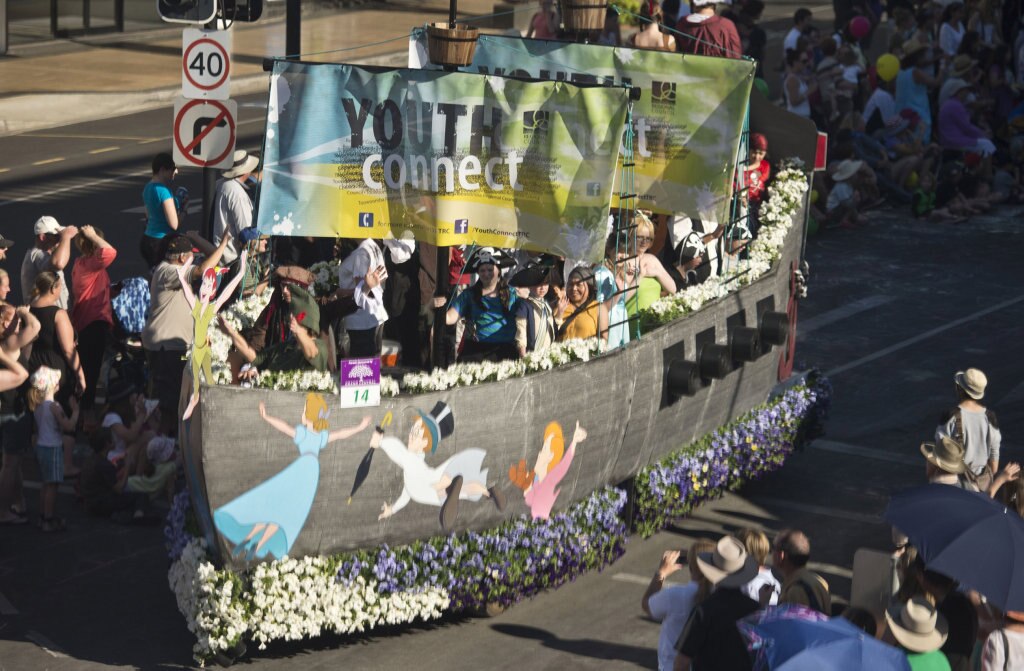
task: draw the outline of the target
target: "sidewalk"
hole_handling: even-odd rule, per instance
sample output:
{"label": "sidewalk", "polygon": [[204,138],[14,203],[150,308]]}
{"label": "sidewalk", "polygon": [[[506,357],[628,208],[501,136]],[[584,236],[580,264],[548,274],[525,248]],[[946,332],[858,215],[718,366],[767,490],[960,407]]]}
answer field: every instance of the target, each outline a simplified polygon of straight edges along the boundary
{"label": "sidewalk", "polygon": [[[182,38],[176,25],[168,29],[117,35],[117,41],[55,41],[44,47],[15,47],[9,56],[0,59],[0,136],[133,113],[169,105],[180,92]],[[393,0],[303,17],[301,45],[310,60],[400,66],[407,62],[407,38],[411,28],[431,21],[447,21],[448,3],[441,1]],[[232,97],[262,91],[268,87],[267,75],[262,69],[263,58],[285,55],[285,21],[275,20],[233,26]],[[494,13],[495,0],[459,0],[459,17],[484,16]],[[517,5],[525,12],[532,12],[534,4]]]}

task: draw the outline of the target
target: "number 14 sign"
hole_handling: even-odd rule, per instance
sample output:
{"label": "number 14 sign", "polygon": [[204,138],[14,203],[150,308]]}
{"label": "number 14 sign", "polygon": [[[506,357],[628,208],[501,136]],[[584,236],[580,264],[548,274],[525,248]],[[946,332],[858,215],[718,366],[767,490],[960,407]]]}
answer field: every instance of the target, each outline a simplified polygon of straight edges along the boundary
{"label": "number 14 sign", "polygon": [[228,100],[230,96],[230,69],[231,35],[230,31],[203,30],[192,28],[183,30],[182,88],[182,96],[187,99]]}
{"label": "number 14 sign", "polygon": [[339,384],[340,396],[340,407],[344,408],[374,406],[378,406],[380,402],[380,357],[372,358],[348,359],[341,360],[339,368],[340,378]]}

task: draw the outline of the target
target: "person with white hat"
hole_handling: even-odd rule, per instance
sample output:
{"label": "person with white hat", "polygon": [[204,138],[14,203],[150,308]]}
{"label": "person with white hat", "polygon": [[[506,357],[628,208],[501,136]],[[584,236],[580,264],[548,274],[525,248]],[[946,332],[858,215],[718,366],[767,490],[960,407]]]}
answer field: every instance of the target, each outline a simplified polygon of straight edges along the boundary
{"label": "person with white hat", "polygon": [[63,271],[70,259],[71,241],[79,232],[76,226],[62,227],[53,216],[43,215],[34,224],[34,245],[25,254],[21,269],[21,284],[24,303],[29,303],[37,274],[44,271],[51,271],[57,274],[60,280],[61,290],[56,306],[67,311],[69,304],[69,294]]}
{"label": "person with white hat", "polygon": [[831,174],[834,185],[827,198],[826,209],[829,219],[832,224],[844,227],[850,227],[860,223],[860,216],[856,210],[860,202],[860,196],[853,184],[853,178],[863,165],[863,161],[847,159],[840,162]]}
{"label": "person with white hat", "polygon": [[740,589],[758,575],[759,569],[756,561],[736,537],[726,536],[717,542],[714,552],[698,554],[697,561],[700,571],[714,586],[712,594],[696,608],[685,626],[676,646],[678,653],[675,660],[675,671],[684,671],[692,668],[701,671],[744,671],[752,668],[752,661],[748,654],[745,641],[736,626],[736,622],[757,610],[760,605]]}
{"label": "person with white hat", "polygon": [[987,490],[999,468],[1001,434],[995,413],[980,403],[984,397],[988,377],[980,370],[973,367],[955,374],[954,379],[958,405],[945,415],[935,433],[936,443],[944,436],[951,438],[964,447],[964,458],[967,468],[965,475],[972,482],[969,488],[983,492]]}
{"label": "person with white hat", "polygon": [[213,218],[212,232],[214,245],[219,245],[226,232],[232,238],[225,250],[223,256],[224,263],[229,264],[234,262],[238,256],[238,251],[235,247],[234,240],[240,239],[242,231],[252,226],[253,205],[248,193],[243,185],[259,164],[259,159],[243,150],[236,150],[233,155],[233,166],[222,172],[222,179],[218,181],[215,191],[212,214]]}
{"label": "person with white hat", "polygon": [[938,671],[951,669],[950,663],[940,649],[947,639],[949,628],[945,617],[936,611],[935,607],[924,597],[917,596],[903,604],[896,603],[888,608],[885,614],[889,634],[896,644],[905,651],[912,669],[926,669]]}

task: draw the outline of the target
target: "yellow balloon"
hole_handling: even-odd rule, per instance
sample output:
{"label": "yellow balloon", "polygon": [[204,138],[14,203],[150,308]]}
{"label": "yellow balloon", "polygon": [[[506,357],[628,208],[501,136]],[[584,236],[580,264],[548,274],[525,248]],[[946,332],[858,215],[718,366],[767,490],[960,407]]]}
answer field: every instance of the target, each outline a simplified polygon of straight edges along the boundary
{"label": "yellow balloon", "polygon": [[884,54],[878,58],[876,65],[876,71],[880,79],[887,82],[892,81],[898,75],[900,67],[899,60],[892,54]]}
{"label": "yellow balloon", "polygon": [[906,183],[906,187],[912,189],[919,185],[919,176],[917,172],[913,171],[907,176]]}
{"label": "yellow balloon", "polygon": [[819,198],[819,192],[816,190],[812,190],[811,194],[810,195],[810,201],[812,204],[817,202]]}

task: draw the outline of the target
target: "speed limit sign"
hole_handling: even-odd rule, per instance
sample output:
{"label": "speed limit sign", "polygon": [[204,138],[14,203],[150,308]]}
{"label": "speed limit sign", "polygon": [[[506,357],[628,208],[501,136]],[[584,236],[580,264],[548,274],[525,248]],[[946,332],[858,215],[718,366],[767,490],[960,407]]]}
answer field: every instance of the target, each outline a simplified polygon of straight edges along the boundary
{"label": "speed limit sign", "polygon": [[230,67],[231,35],[230,31],[204,30],[190,28],[183,30],[182,87],[182,96],[188,99],[228,100],[230,93]]}

